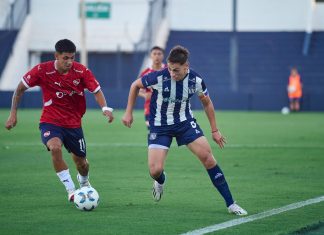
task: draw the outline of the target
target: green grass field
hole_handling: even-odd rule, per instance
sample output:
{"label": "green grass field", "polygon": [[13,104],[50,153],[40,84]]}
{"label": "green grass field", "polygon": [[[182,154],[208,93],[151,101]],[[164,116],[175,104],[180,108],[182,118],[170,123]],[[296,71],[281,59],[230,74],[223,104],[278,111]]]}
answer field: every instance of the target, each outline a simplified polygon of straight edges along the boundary
{"label": "green grass field", "polygon": [[[85,116],[83,122],[91,171],[91,183],[99,192],[101,201],[99,207],[91,212],[81,212],[68,202],[65,191],[54,172],[49,154],[41,143],[38,125],[40,110],[19,110],[19,124],[11,131],[0,128],[0,235],[15,234],[33,235],[64,234],[179,234],[235,219],[236,216],[228,214],[223,200],[213,187],[206,172],[195,157],[185,147],[177,148],[174,142],[169,154],[165,170],[168,177],[164,195],[159,203],[154,203],[151,194],[152,181],[147,169],[146,131],[141,110],[135,113],[135,122],[131,130],[121,125],[122,111],[116,111],[114,124],[107,124],[99,110],[89,110]],[[267,112],[217,112],[218,125],[228,142],[226,149],[220,150],[215,143],[211,143],[215,155],[225,174],[236,201],[252,215],[324,195],[324,113],[302,113],[285,115]],[[290,234],[305,228],[324,222],[324,201],[297,209],[221,230],[213,233],[224,234]],[[209,140],[211,139],[207,120],[202,112],[196,110],[195,115]],[[68,153],[64,152],[73,177],[76,183],[76,171]],[[0,122],[3,127],[8,115],[8,110],[0,110]]]}

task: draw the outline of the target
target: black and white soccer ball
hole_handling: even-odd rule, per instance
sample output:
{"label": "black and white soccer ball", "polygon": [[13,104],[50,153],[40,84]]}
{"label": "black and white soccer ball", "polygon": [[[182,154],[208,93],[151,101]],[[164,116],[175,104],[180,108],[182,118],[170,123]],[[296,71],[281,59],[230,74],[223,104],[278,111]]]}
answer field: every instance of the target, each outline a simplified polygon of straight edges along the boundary
{"label": "black and white soccer ball", "polygon": [[90,186],[85,186],[87,187],[83,187],[75,191],[74,196],[74,203],[77,209],[85,211],[90,211],[94,209],[98,206],[99,202],[99,195],[97,191],[92,187]]}

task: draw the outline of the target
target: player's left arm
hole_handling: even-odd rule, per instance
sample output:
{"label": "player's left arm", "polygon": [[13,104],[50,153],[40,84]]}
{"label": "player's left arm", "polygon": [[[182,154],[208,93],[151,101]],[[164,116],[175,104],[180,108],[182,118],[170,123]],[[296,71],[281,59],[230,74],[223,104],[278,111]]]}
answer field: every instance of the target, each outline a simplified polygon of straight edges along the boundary
{"label": "player's left arm", "polygon": [[216,122],[215,111],[214,106],[212,101],[208,95],[203,95],[199,96],[201,102],[204,108],[205,112],[210,124],[212,136],[213,140],[218,144],[220,148],[223,148],[226,142],[225,138],[221,133],[217,127]]}
{"label": "player's left arm", "polygon": [[101,89],[100,89],[95,93],[94,94],[96,101],[102,109],[103,115],[107,117],[108,118],[108,122],[110,123],[112,122],[114,118],[113,113],[113,109],[108,107],[107,104],[105,97]]}

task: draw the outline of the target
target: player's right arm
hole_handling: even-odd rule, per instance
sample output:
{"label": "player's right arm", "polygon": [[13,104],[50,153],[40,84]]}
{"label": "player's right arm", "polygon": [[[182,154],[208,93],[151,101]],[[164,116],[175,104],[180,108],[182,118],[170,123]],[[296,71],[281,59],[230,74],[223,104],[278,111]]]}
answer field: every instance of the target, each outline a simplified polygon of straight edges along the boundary
{"label": "player's right arm", "polygon": [[17,112],[18,106],[24,93],[28,88],[22,83],[24,82],[20,82],[14,92],[12,99],[11,109],[10,114],[6,122],[5,127],[5,128],[9,130],[16,126],[17,122]]}
{"label": "player's right arm", "polygon": [[133,82],[130,88],[128,99],[127,107],[124,115],[122,119],[123,124],[128,127],[130,128],[132,124],[133,120],[133,114],[132,116],[134,106],[140,89],[145,87],[142,85],[141,77]]}

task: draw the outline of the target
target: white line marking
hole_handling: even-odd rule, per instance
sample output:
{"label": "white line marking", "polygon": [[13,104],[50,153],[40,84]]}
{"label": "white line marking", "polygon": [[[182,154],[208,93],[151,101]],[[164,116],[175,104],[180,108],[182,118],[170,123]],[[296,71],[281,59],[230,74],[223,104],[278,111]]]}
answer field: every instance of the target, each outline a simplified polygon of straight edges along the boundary
{"label": "white line marking", "polygon": [[261,219],[292,210],[293,210],[309,205],[319,203],[323,201],[324,201],[324,196],[319,197],[295,203],[282,207],[263,212],[249,216],[240,218],[238,219],[231,220],[223,223],[213,225],[203,228],[187,232],[188,233],[184,233],[181,235],[200,235],[224,229],[238,225],[250,222]]}
{"label": "white line marking", "polygon": [[[294,149],[303,148],[317,148],[324,149],[324,145],[293,145],[271,144],[228,144],[224,147],[227,148],[249,148],[253,149],[260,148],[290,148]],[[87,146],[96,147],[147,147],[146,141],[143,141],[143,143],[126,143],[118,142],[112,143],[114,142],[106,143],[87,143]],[[40,142],[11,142],[3,143],[2,141],[1,145],[6,146],[40,146],[43,144]]]}

